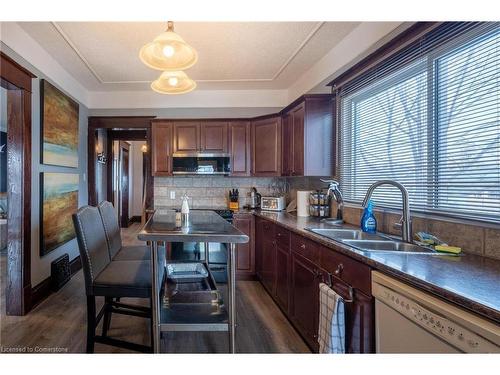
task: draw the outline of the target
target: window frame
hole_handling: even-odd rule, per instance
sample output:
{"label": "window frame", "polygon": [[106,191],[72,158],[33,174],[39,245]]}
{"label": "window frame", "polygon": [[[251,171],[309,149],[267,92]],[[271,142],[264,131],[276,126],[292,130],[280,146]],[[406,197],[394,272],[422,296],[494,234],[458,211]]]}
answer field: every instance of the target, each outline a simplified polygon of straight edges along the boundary
{"label": "window frame", "polygon": [[[429,52],[425,55],[416,58],[414,62],[408,64],[416,63],[419,58],[423,60],[403,74],[398,74],[398,69],[405,69],[404,65],[389,74],[395,74],[385,83],[386,76],[372,82],[367,87],[361,88],[359,93],[354,92],[346,97],[336,96],[338,103],[338,113],[337,122],[341,131],[346,132],[344,119],[348,118],[349,147],[341,146],[340,143],[345,137],[337,136],[337,146],[341,153],[338,160],[343,159],[346,152],[350,153],[351,163],[349,171],[351,177],[355,175],[356,145],[351,141],[355,138],[354,111],[353,105],[382,91],[384,86],[389,88],[392,82],[397,83],[425,71],[427,76],[427,98],[426,102],[427,112],[427,131],[428,153],[427,157],[428,175],[427,184],[429,188],[426,192],[427,198],[425,207],[413,209],[414,212],[420,213],[424,216],[439,217],[445,217],[474,222],[499,224],[500,214],[496,215],[473,215],[469,213],[440,208],[439,199],[439,167],[440,161],[439,152],[439,125],[437,113],[438,107],[439,71],[438,67],[439,59],[443,58],[450,54],[466,49],[475,43],[480,43],[481,37],[486,39],[492,34],[499,31],[491,30],[486,33],[479,29],[473,29],[458,38],[454,38]],[[343,172],[346,168],[339,163],[338,168],[341,185]],[[346,118],[344,101],[349,97],[349,114]],[[379,208],[390,211],[395,210],[393,206],[381,204]],[[347,198],[346,203],[359,204],[360,200]],[[355,176],[349,183],[355,183]]]}

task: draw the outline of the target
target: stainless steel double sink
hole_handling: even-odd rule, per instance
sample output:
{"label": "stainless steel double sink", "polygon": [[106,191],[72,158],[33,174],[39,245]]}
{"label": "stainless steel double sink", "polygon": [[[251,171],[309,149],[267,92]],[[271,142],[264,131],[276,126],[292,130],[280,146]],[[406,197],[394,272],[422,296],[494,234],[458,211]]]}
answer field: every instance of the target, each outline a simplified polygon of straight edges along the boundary
{"label": "stainless steel double sink", "polygon": [[384,253],[426,254],[431,255],[440,254],[431,249],[413,244],[394,240],[387,236],[376,234],[366,233],[360,230],[355,229],[337,228],[305,228],[309,231],[325,237],[331,239],[335,240],[362,251]]}

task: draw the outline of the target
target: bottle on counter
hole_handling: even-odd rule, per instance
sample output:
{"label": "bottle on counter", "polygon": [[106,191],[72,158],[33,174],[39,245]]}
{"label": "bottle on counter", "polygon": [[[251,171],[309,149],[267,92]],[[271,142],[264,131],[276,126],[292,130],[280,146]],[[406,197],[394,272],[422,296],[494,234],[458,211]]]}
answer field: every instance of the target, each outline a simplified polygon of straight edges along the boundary
{"label": "bottle on counter", "polygon": [[189,205],[189,197],[185,193],[182,197],[181,216],[181,226],[184,227],[188,227],[189,225],[189,214],[190,210]]}
{"label": "bottle on counter", "polygon": [[373,201],[369,200],[367,205],[364,210],[361,220],[361,228],[363,232],[372,233],[376,233],[377,227],[377,222],[373,212]]}

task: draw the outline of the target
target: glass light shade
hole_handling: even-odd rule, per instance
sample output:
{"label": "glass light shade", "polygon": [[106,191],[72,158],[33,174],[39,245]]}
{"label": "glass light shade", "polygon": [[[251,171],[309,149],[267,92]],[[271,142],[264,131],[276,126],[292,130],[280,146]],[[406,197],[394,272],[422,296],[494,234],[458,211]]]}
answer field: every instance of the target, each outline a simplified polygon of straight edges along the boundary
{"label": "glass light shade", "polygon": [[157,80],[153,81],[150,87],[155,91],[162,94],[182,94],[190,92],[196,88],[196,82],[191,79],[182,71],[164,71]]}
{"label": "glass light shade", "polygon": [[181,38],[178,34],[173,31],[173,23],[169,21],[167,30],[158,36],[151,42],[143,46],[140,51],[139,56],[142,62],[150,68],[165,71],[175,71],[188,69],[196,63],[198,58],[196,51]]}

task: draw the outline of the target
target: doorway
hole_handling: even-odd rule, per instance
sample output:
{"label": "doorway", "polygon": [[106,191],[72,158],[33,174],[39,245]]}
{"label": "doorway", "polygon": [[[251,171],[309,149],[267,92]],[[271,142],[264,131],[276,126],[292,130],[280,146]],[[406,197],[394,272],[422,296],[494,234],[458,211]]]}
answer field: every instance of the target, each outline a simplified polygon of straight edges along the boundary
{"label": "doorway", "polygon": [[150,141],[151,117],[89,117],[89,153],[88,172],[89,204],[95,205],[104,200],[110,201],[115,208],[116,214],[121,227],[127,228],[131,222],[143,220],[148,209],[152,208],[153,196],[153,190],[151,174]]}
{"label": "doorway", "polygon": [[33,75],[5,54],[0,51],[0,84],[2,92],[2,103],[1,110],[2,126],[4,135],[0,141],[3,153],[0,165],[0,190],[5,190],[0,193],[2,209],[6,227],[2,227],[2,231],[6,230],[7,243],[5,253],[2,257],[2,269],[6,269],[6,273],[1,276],[5,279],[5,302],[5,314],[10,315],[24,315],[32,308],[31,297],[32,293],[31,282],[31,139],[31,88]]}

